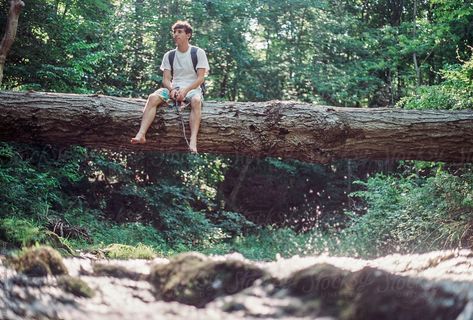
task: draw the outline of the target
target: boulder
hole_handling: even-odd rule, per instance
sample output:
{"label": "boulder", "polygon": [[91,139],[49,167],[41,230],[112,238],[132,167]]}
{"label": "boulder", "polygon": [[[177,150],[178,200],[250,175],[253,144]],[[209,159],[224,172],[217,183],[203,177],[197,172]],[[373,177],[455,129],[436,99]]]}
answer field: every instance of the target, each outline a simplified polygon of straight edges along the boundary
{"label": "boulder", "polygon": [[167,301],[175,301],[199,307],[203,307],[209,302],[220,296],[229,295],[234,294],[248,287],[252,286],[255,281],[265,276],[265,272],[258,267],[248,262],[242,260],[232,259],[221,261],[216,261],[201,254],[195,253],[185,253],[175,257],[166,264],[153,265],[149,278],[156,289],[157,298]]}

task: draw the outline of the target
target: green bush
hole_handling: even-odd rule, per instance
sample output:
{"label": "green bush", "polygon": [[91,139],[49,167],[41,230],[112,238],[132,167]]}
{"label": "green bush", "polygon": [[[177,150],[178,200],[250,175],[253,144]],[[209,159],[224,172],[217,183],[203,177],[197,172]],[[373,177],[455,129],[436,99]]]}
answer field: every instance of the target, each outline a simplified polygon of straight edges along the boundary
{"label": "green bush", "polygon": [[367,213],[360,217],[352,215],[352,225],[341,233],[342,242],[351,242],[356,248],[358,254],[374,256],[396,252],[408,253],[451,248],[471,247],[473,243],[473,173],[468,171],[458,176],[440,170],[435,176],[425,177],[414,176],[406,177],[387,176],[379,174],[362,183],[366,189],[352,194],[365,200],[368,207]]}
{"label": "green bush", "polygon": [[155,228],[139,223],[134,223],[118,224],[98,221],[95,227],[91,228],[92,236],[96,244],[102,244],[107,245],[115,243],[118,243],[126,245],[136,245],[141,242],[144,245],[152,247],[158,250],[161,249],[166,249],[166,243],[162,236]]}
{"label": "green bush", "polygon": [[15,246],[19,247],[23,247],[33,245],[38,242],[43,242],[45,238],[44,230],[38,225],[33,221],[15,217],[8,217],[0,221],[0,232],[3,236],[4,240]]}
{"label": "green bush", "polygon": [[[279,256],[284,257],[325,253],[351,255],[375,256],[395,252],[415,252],[446,248],[471,247],[473,240],[473,188],[473,172],[466,167],[456,174],[448,173],[442,164],[415,162],[406,164],[405,168],[415,166],[399,175],[376,175],[359,184],[365,189],[352,195],[364,200],[367,209],[364,215],[347,212],[349,226],[341,231],[326,224],[323,230],[306,228],[300,234],[293,228],[276,228],[276,224],[260,227],[238,212],[224,211],[218,206],[217,191],[226,162],[217,158],[166,158],[163,154],[139,155],[93,151],[82,148],[72,148],[58,157],[50,147],[27,146],[0,144],[0,229],[4,240],[17,246],[51,242],[54,238],[47,229],[49,220],[53,218],[85,230],[89,237],[68,237],[58,241],[73,248],[106,248],[115,243],[134,250],[121,250],[120,257],[151,256],[155,254],[168,255],[193,249],[214,254],[238,252],[251,259],[272,260]],[[277,160],[271,162],[273,166],[291,172],[295,167]]]}
{"label": "green bush", "polygon": [[223,241],[215,244],[211,247],[202,249],[205,254],[226,254],[236,252],[241,254],[248,259],[262,261],[260,260],[271,261],[277,259],[278,257],[287,258],[297,255],[301,256],[314,255],[325,253],[337,254],[336,249],[338,245],[338,239],[335,232],[331,234],[329,233],[323,233],[315,229],[309,232],[303,233],[298,233],[290,228],[276,228],[269,226],[257,230],[252,234],[244,236],[238,236],[227,241]]}
{"label": "green bush", "polygon": [[469,60],[457,65],[446,65],[441,72],[444,82],[438,85],[426,86],[419,87],[415,95],[404,97],[399,101],[398,106],[408,109],[448,109],[452,110],[467,109],[473,109],[473,53]]}
{"label": "green bush", "polygon": [[157,254],[153,248],[149,246],[139,243],[135,246],[120,244],[116,243],[110,245],[105,248],[105,254],[108,258],[117,259],[151,259],[156,258]]}
{"label": "green bush", "polygon": [[49,173],[40,170],[23,158],[18,149],[5,143],[0,143],[0,216],[7,216],[11,214],[35,217],[46,214],[51,206],[59,200],[59,184],[56,178]]}

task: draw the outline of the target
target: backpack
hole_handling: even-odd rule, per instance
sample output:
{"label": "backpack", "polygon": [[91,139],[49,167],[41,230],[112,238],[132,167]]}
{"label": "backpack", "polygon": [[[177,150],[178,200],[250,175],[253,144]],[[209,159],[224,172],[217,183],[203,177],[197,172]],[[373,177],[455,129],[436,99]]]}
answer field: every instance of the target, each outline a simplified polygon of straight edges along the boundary
{"label": "backpack", "polygon": [[[197,53],[198,48],[194,46],[191,46],[191,57],[194,69],[194,70],[197,74],[197,69],[196,67],[198,62]],[[176,52],[176,49],[172,50],[171,50],[168,56],[169,62],[171,66],[171,74],[173,77],[173,64]],[[200,86],[202,93],[203,97],[205,94],[206,88],[205,83],[204,81]]]}

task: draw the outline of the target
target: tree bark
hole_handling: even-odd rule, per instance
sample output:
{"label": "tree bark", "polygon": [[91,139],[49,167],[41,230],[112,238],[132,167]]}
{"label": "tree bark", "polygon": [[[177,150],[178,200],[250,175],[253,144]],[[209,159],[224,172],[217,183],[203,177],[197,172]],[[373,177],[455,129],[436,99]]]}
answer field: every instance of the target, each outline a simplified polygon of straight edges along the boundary
{"label": "tree bark", "polygon": [[4,65],[6,60],[7,55],[13,43],[16,36],[18,21],[21,10],[24,6],[24,2],[20,0],[10,0],[10,6],[5,33],[0,43],[0,85],[2,84],[3,78]]}
{"label": "tree bark", "polygon": [[[456,162],[473,162],[473,111],[424,111],[387,108],[372,109],[327,107],[293,102],[270,101],[257,103],[249,102],[206,102],[203,111],[202,124],[198,139],[198,151],[225,154],[237,154],[259,157],[268,156],[324,163],[337,159],[409,159]],[[73,144],[118,150],[136,150],[187,151],[178,113],[172,108],[160,108],[147,136],[148,143],[144,145],[131,145],[130,140],[138,130],[145,100],[94,95],[84,95],[28,92],[0,92],[0,140],[66,145]],[[189,110],[184,113],[184,122],[188,122]],[[185,133],[189,136],[188,126]]]}

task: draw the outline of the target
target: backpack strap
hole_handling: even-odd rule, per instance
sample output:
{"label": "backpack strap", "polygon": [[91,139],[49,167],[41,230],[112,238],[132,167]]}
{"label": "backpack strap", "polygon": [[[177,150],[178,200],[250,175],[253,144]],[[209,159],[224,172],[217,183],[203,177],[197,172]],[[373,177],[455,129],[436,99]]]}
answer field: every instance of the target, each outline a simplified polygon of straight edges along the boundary
{"label": "backpack strap", "polygon": [[176,49],[169,51],[168,59],[171,67],[171,76],[173,76],[173,64],[176,52]]}
{"label": "backpack strap", "polygon": [[[197,54],[198,48],[194,46],[192,46],[191,49],[191,57],[193,64],[194,70],[197,74],[197,67],[198,59]],[[206,91],[206,86],[204,81],[200,86],[202,95],[204,96]]]}
{"label": "backpack strap", "polygon": [[196,69],[198,61],[197,54],[197,52],[198,48],[194,46],[192,46],[191,49],[191,57],[193,64],[194,70],[197,74],[197,69]]}

